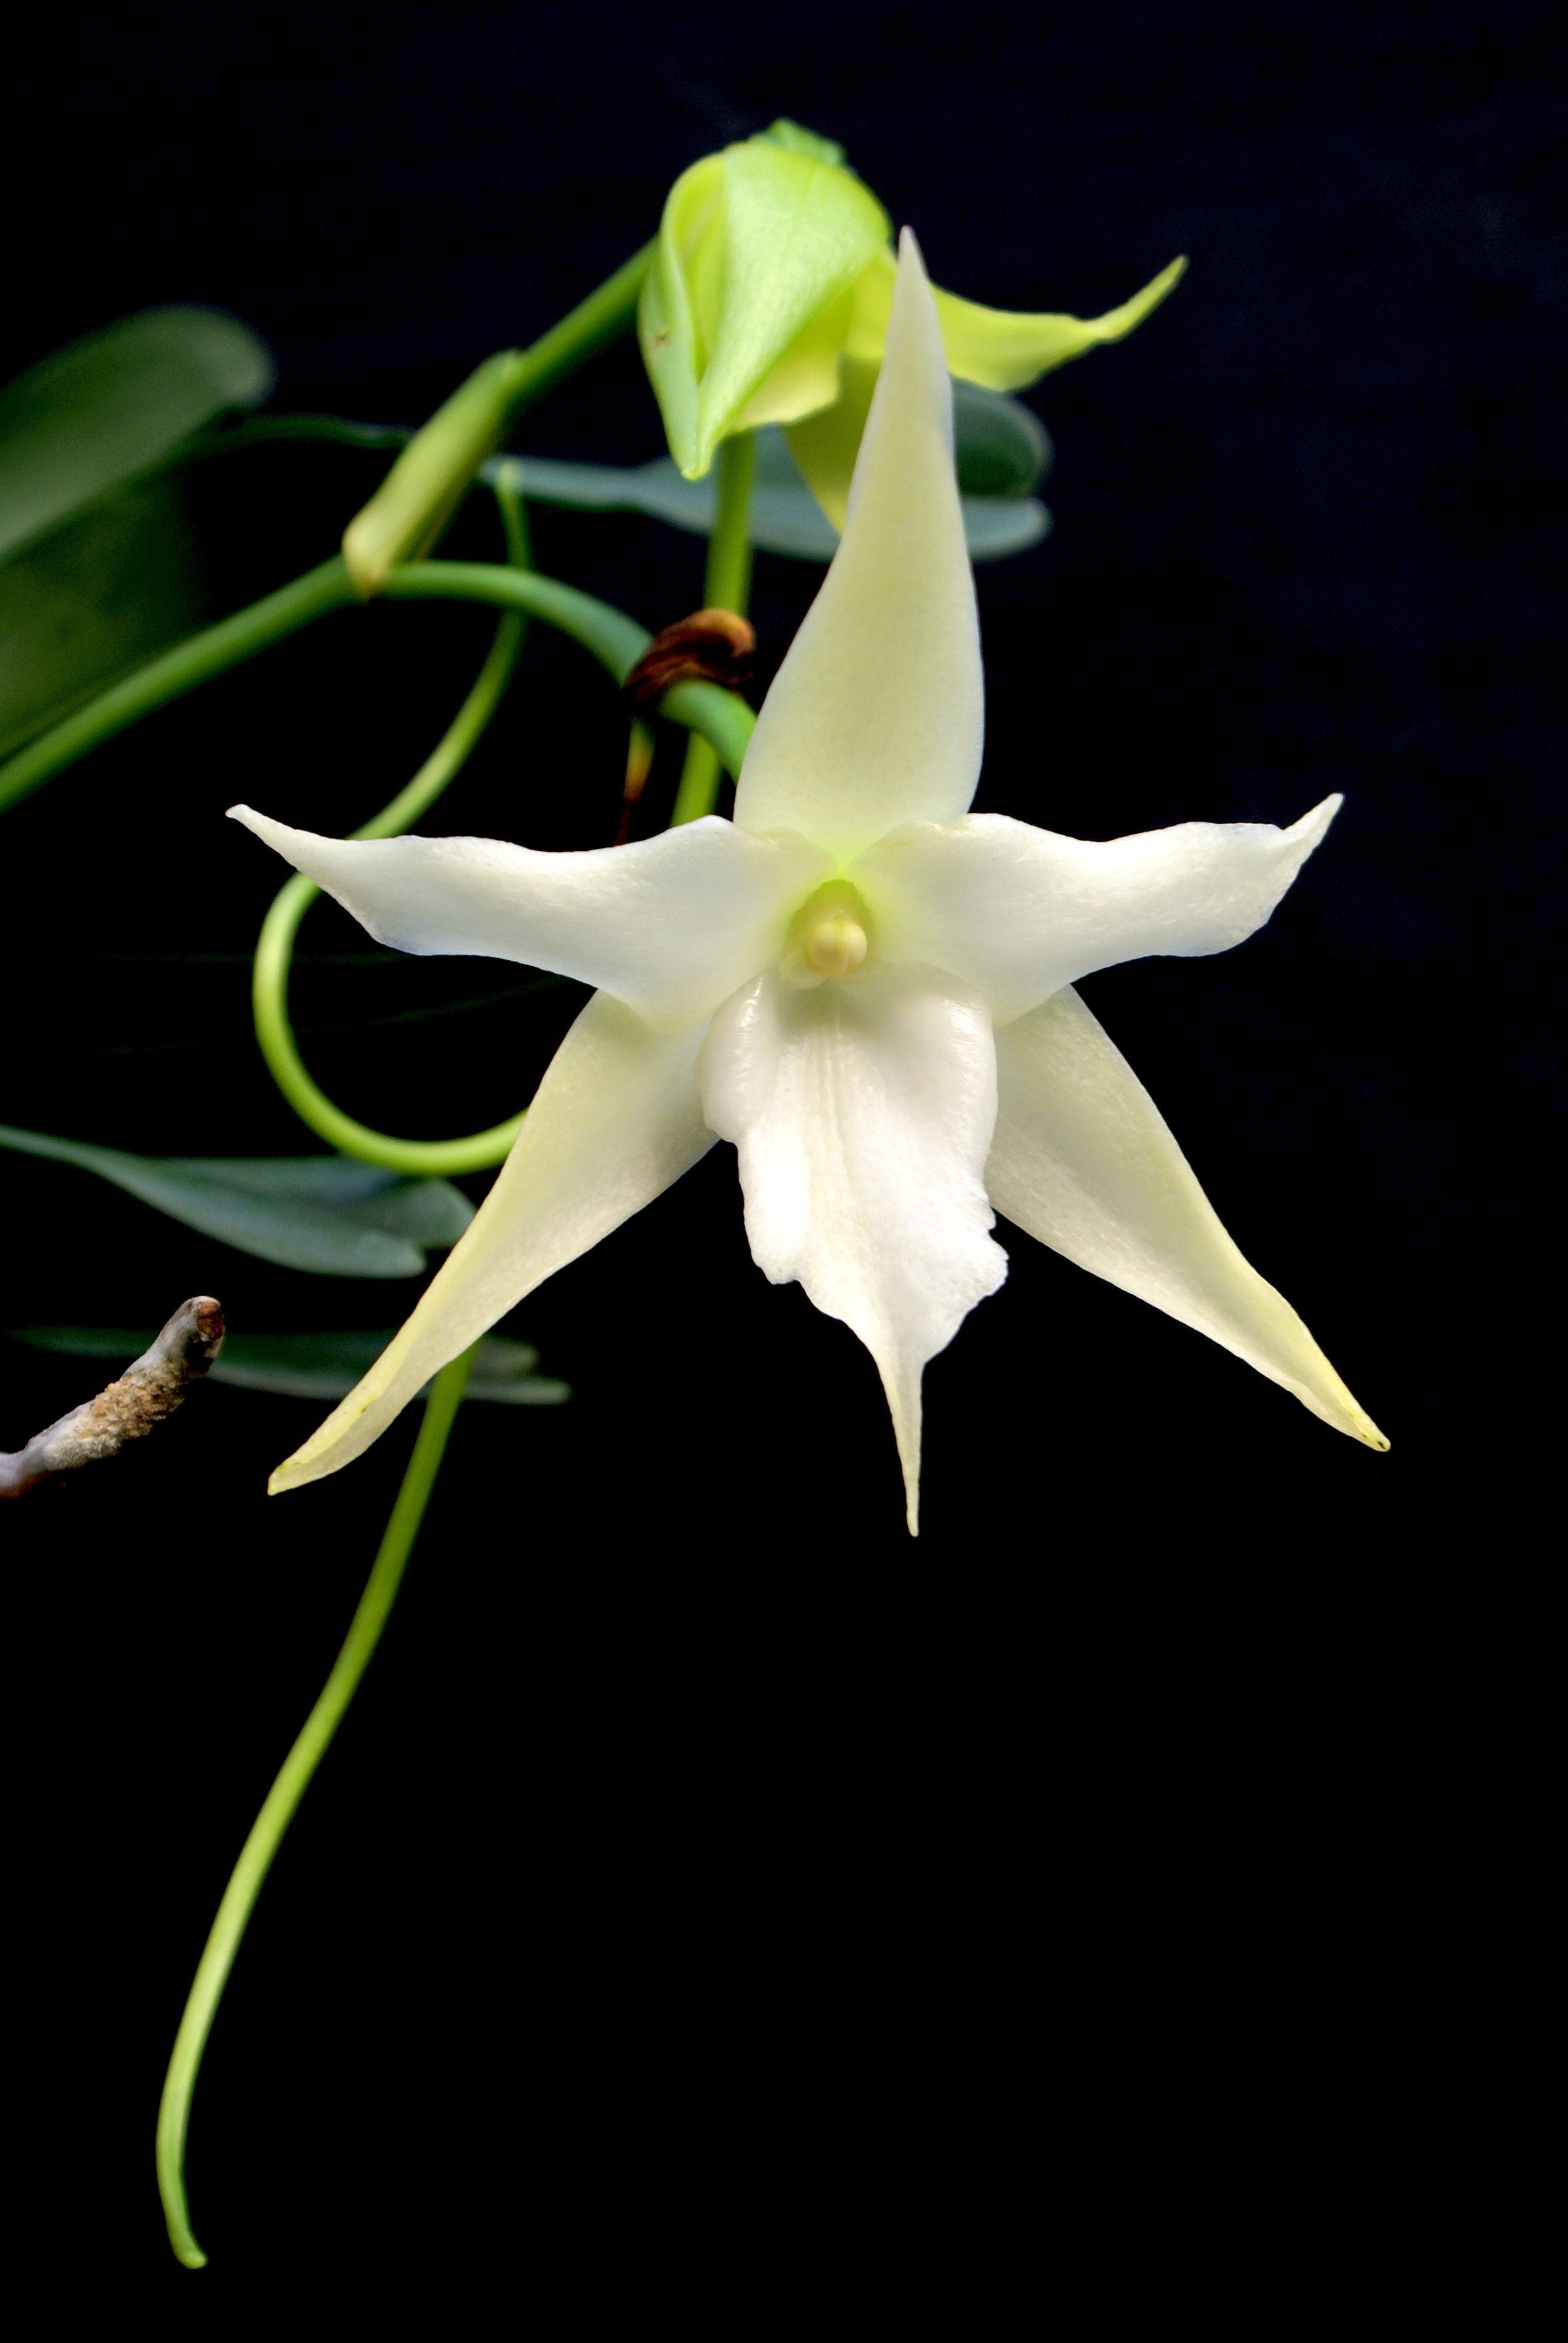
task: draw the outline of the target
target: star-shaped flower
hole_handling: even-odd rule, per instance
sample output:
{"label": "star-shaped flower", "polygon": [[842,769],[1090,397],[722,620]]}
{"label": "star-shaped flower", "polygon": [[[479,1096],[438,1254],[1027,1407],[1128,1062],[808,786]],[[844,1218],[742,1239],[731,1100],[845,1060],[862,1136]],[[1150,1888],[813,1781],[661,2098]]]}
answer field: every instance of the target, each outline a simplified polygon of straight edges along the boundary
{"label": "star-shaped flower", "polygon": [[[706,475],[723,437],[764,424],[782,424],[799,468],[829,518],[842,530],[849,485],[886,342],[896,269],[887,214],[831,143],[785,121],[689,166],[670,189],[638,311],[640,343],[675,460],[689,479]],[[1166,297],[1187,265],[1178,258],[1127,302],[1099,317],[999,311],[932,288],[950,373],[994,391],[1015,391],[1093,347],[1122,339]]]}
{"label": "star-shaped flower", "polygon": [[981,760],[982,689],[976,608],[952,465],[950,387],[936,308],[912,237],[905,234],[880,375],[839,551],[761,710],[738,786],[733,823],[711,818],[622,849],[560,854],[468,839],[339,842],[235,811],[387,944],[414,952],[485,953],[554,970],[598,987],[547,1071],[517,1143],[477,1216],[381,1360],[272,1482],[288,1489],[336,1470],[369,1445],[428,1378],[541,1282],[641,1209],[723,1137],[737,1146],[752,1254],[772,1282],[800,1282],[816,1306],[852,1327],[879,1367],[903,1463],[911,1531],[917,1520],[922,1368],[1007,1273],[991,1207],[1044,1242],[1222,1342],[1334,1426],[1379,1449],[1387,1445],[1284,1299],[1249,1266],[1222,1228],[1151,1101],[1070,986],[1083,974],[1148,953],[1201,955],[1237,944],[1267,920],[1339,807],[1332,797],[1292,826],[1192,823],[1103,843],[1079,842],[999,816],[968,814]]}

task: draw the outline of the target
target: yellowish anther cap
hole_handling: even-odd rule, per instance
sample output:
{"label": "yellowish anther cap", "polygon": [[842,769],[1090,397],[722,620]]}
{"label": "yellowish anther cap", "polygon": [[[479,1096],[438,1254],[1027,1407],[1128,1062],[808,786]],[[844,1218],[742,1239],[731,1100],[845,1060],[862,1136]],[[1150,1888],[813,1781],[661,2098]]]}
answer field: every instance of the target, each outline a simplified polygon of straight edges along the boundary
{"label": "yellowish anther cap", "polygon": [[843,912],[832,912],[819,920],[811,930],[804,944],[803,955],[809,968],[821,977],[848,977],[859,971],[867,959],[869,946],[866,931],[859,923]]}

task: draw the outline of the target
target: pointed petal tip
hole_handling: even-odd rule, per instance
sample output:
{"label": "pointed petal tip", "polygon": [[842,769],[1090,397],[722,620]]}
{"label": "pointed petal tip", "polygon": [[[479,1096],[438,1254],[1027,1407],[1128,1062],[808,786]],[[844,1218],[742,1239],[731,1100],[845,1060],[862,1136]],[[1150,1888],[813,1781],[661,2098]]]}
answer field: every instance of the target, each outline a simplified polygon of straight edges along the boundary
{"label": "pointed petal tip", "polygon": [[287,827],[242,802],[227,809],[226,818],[236,820],[264,842],[276,848],[276,833],[286,832]]}
{"label": "pointed petal tip", "polygon": [[281,1463],[269,1476],[267,1490],[269,1496],[287,1493],[314,1482],[337,1468],[320,1463],[317,1443],[317,1435],[313,1435],[312,1439]]}
{"label": "pointed petal tip", "polygon": [[897,1392],[884,1373],[884,1385],[890,1406],[906,1499],[906,1529],[912,1539],[920,1536],[920,1489],[923,1429],[923,1410],[919,1377],[911,1401],[907,1392]]}
{"label": "pointed petal tip", "polygon": [[1343,793],[1333,792],[1312,808],[1282,833],[1289,839],[1302,842],[1305,854],[1313,851],[1322,841],[1343,805]]}
{"label": "pointed petal tip", "polygon": [[[1376,1453],[1384,1453],[1391,1450],[1391,1442],[1330,1368],[1329,1373],[1334,1388],[1331,1391],[1320,1390],[1307,1404],[1332,1427]],[[1298,1386],[1297,1396],[1302,1395]]]}
{"label": "pointed petal tip", "polygon": [[321,1459],[323,1452],[336,1445],[336,1442],[323,1442],[322,1434],[335,1417],[330,1415],[301,1446],[284,1459],[269,1476],[267,1490],[269,1496],[287,1493],[318,1480],[336,1468],[330,1464],[323,1465]]}

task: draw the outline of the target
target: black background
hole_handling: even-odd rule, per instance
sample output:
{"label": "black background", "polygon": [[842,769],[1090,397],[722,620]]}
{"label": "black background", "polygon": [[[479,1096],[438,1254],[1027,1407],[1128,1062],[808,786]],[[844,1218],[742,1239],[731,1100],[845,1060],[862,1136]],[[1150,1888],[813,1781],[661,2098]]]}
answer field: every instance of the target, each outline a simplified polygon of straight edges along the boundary
{"label": "black background", "polygon": [[[262,1484],[320,1411],[215,1386],[144,1451],[5,1513],[13,1629],[19,2126],[34,2144],[24,2231],[66,2301],[96,2278],[198,2321],[308,2276],[447,2286],[452,2321],[498,2279],[538,2333],[599,2332],[610,2292],[742,2334],[827,2243],[851,2241],[865,2307],[892,2269],[962,2237],[976,2291],[1026,2275],[1041,2299],[1132,2284],[1174,2190],[1192,2187],[1184,2286],[1225,2289],[1235,2232],[1286,2225],[1279,2268],[1381,2234],[1390,2281],[1407,2250],[1386,2198],[1416,2139],[1465,2168],[1464,2087],[1507,2074],[1506,2020],[1529,1931],[1513,1885],[1537,1752],[1547,1409],[1544,925],[1561,893],[1563,56],[1543,5],[933,7],[352,6],[78,11],[10,73],[23,153],[0,372],[143,305],[197,299],[245,317],[278,354],[279,405],[417,422],[492,347],[527,343],[645,239],[684,164],[786,112],[838,138],[947,286],[1001,307],[1100,311],[1187,250],[1190,277],[1138,335],[1030,394],[1056,438],[1052,538],[980,578],[991,716],[980,804],[1092,837],[1192,818],[1290,820],[1332,789],[1346,809],[1270,929],[1231,956],[1131,965],[1084,988],[1166,1112],[1242,1249],[1293,1299],[1394,1446],[1373,1457],[1204,1341],[1008,1232],[1013,1274],[927,1374],[926,1534],[909,1544],[875,1373],[850,1336],[749,1264],[729,1149],[523,1306],[514,1322],[577,1393],[561,1412],[466,1412],[394,1624],[268,1885],[215,2034],[192,2127],[193,2209],[215,2267],[195,2278],[167,2262],[151,2178],[152,2109],[185,1988],[235,1850],[335,1650],[407,1455],[407,1423],[350,1473],[277,1504]],[[220,814],[237,797],[324,830],[363,820],[427,753],[484,649],[482,613],[408,607],[340,617],[108,747],[5,820],[5,1121],[153,1151],[307,1151],[249,1037],[245,959],[277,869]],[[330,909],[307,927],[294,1001],[321,1080],[367,1121],[432,1137],[498,1121],[527,1096],[578,996],[519,990],[498,963],[344,963],[365,939]],[[5,1320],[148,1323],[205,1289],[245,1328],[395,1323],[406,1287],[317,1282],[223,1251],[76,1173],[8,1158]],[[585,657],[540,631],[508,708],[435,824],[567,846],[607,841],[619,793],[618,709]],[[231,608],[323,557],[377,474],[372,458],[268,454],[202,513],[211,596]],[[658,626],[699,599],[701,545],[644,522],[539,515],[539,562]],[[632,461],[658,452],[657,413],[628,346],[525,418],[526,450]],[[0,1345],[0,1443],[14,1445],[91,1388],[91,1369]],[[766,669],[781,656],[818,573],[763,556],[754,596]],[[479,510],[451,542],[493,549]]]}

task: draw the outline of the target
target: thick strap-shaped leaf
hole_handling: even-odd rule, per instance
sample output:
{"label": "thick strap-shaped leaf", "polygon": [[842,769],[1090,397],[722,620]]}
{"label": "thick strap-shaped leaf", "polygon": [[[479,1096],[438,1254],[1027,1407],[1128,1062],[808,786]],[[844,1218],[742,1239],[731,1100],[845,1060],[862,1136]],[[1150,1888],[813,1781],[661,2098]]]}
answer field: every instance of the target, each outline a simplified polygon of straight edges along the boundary
{"label": "thick strap-shaped leaf", "polygon": [[0,1125],[0,1146],[91,1172],[185,1225],[277,1265],[327,1274],[380,1278],[418,1275],[426,1267],[426,1249],[454,1245],[472,1219],[472,1208],[458,1190],[443,1181],[407,1181],[394,1172],[339,1157],[286,1159],[156,1159]]}
{"label": "thick strap-shaped leaf", "polygon": [[258,404],[271,388],[274,367],[263,342],[239,321],[216,310],[169,307],[137,315],[58,351],[0,391],[0,558],[4,558],[165,459],[178,444],[224,411]]}
{"label": "thick strap-shaped leaf", "polygon": [[[276,1335],[237,1333],[229,1330],[207,1374],[210,1381],[278,1395],[323,1401],[345,1396],[392,1338],[392,1332],[336,1332]],[[478,1344],[474,1371],[464,1391],[464,1400],[524,1406],[557,1405],[570,1397],[569,1386],[557,1379],[537,1374],[538,1353],[532,1345],[500,1337],[487,1337]],[[33,1347],[65,1355],[128,1361],[142,1354],[156,1338],[156,1331],[38,1325],[9,1329],[12,1338]]]}
{"label": "thick strap-shaped leaf", "polygon": [[[957,461],[964,532],[970,560],[979,562],[1008,557],[1039,542],[1050,528],[1047,509],[1028,494],[1049,459],[1049,442],[1036,419],[1016,402],[960,384],[954,387]],[[512,458],[522,492],[534,501],[588,510],[639,512],[688,532],[707,537],[716,524],[717,498],[714,475],[689,481],[668,457],[637,467],[603,466]],[[808,487],[783,430],[769,427],[758,430],[748,535],[758,549],[826,564],[837,550],[840,528],[828,518],[828,504]],[[844,508],[859,427],[843,474],[838,509]]]}
{"label": "thick strap-shaped leaf", "polygon": [[177,476],[165,475],[133,482],[70,518],[0,564],[0,759],[4,759],[124,673],[194,631],[204,617],[200,565],[187,515],[184,484]]}

